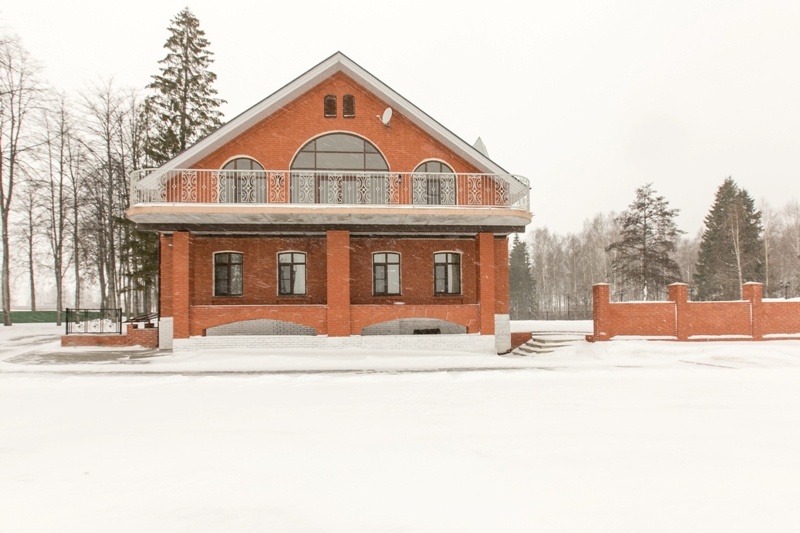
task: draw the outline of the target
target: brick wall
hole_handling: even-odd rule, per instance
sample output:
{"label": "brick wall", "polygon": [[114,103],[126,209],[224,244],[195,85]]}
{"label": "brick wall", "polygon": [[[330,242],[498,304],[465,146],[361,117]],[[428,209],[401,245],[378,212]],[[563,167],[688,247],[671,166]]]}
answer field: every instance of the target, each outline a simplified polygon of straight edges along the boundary
{"label": "brick wall", "polygon": [[514,349],[526,343],[532,339],[532,332],[511,332],[511,349]]}
{"label": "brick wall", "polygon": [[[476,250],[474,238],[442,239],[398,238],[354,238],[350,242],[351,249],[350,270],[352,279],[351,284],[351,300],[353,304],[392,304],[396,302],[402,302],[408,305],[457,305],[477,303],[476,290]],[[373,296],[372,253],[382,251],[398,252],[401,257],[401,294],[389,296]],[[433,256],[435,252],[448,251],[461,253],[462,295],[434,295],[434,279]]]}
{"label": "brick wall", "polygon": [[[326,240],[325,236],[304,238],[300,237],[210,237],[195,236],[192,241],[191,258],[192,305],[307,305],[324,304],[326,300]],[[214,296],[214,253],[227,251],[243,253],[243,295],[234,297],[224,296]],[[277,260],[278,252],[293,251],[306,253],[307,274],[306,279],[306,295],[298,296],[278,296],[278,273]]]}
{"label": "brick wall", "polygon": [[[191,336],[200,336],[205,334],[205,329],[237,322],[262,319],[295,323],[315,329],[319,335],[327,335],[327,311],[325,305],[208,305],[193,307],[192,312]],[[186,338],[176,336],[174,338]]]}
{"label": "brick wall", "polygon": [[132,324],[127,324],[126,334],[114,335],[102,335],[80,334],[63,335],[61,338],[61,347],[87,347],[91,346],[102,347],[127,347],[140,346],[146,348],[156,348],[158,345],[158,328],[148,328],[140,329],[134,328]]}
{"label": "brick wall", "polygon": [[[295,322],[315,329],[321,334],[331,334],[329,318],[322,312],[332,296],[337,298],[336,308],[346,315],[348,305],[366,306],[338,326],[346,334],[360,334],[362,328],[379,322],[404,318],[431,317],[463,325],[470,333],[480,331],[480,321],[477,315],[478,261],[475,238],[446,239],[396,238],[350,238],[348,232],[330,232],[339,254],[335,256],[329,272],[328,237],[215,237],[191,236],[191,245],[177,246],[180,254],[188,253],[189,261],[178,264],[174,259],[174,238],[162,238],[162,277],[168,281],[162,287],[162,317],[173,312],[173,298],[170,291],[176,283],[190,287],[188,333],[184,336],[204,334],[206,329],[235,321],[265,319]],[[307,253],[307,294],[303,296],[277,296],[277,254],[288,249]],[[243,253],[243,295],[236,297],[213,296],[213,259],[215,252],[234,251]],[[395,251],[401,254],[401,294],[390,296],[372,295],[372,252]],[[433,253],[446,250],[460,252],[462,295],[434,296]],[[486,253],[488,260],[500,261],[498,271],[507,275],[505,239],[493,239],[498,245]],[[507,291],[507,279],[497,284],[488,300],[506,306],[507,298],[497,291]],[[168,269],[177,264],[179,271],[170,274]],[[487,311],[487,320],[494,320],[493,311]],[[486,270],[487,274],[498,265],[490,265]],[[347,294],[348,279],[350,286],[349,301]],[[185,233],[177,240],[186,241]],[[180,301],[187,301],[186,296],[179,296]]]}
{"label": "brick wall", "polygon": [[800,301],[762,301],[762,285],[758,283],[746,283],[743,287],[744,300],[719,302],[692,302],[687,299],[688,287],[680,282],[669,286],[669,302],[642,302],[610,303],[609,298],[609,287],[606,283],[593,286],[594,320],[594,333],[586,339],[594,341],[608,340],[616,336],[666,337],[681,340],[697,340],[735,338],[760,339],[800,335]]}
{"label": "brick wall", "polygon": [[[298,150],[309,141],[323,132],[341,131],[354,133],[369,139],[382,153],[392,171],[409,172],[426,159],[440,159],[445,161],[457,172],[479,172],[475,168],[433,139],[399,112],[393,114],[390,127],[385,127],[378,117],[389,106],[344,74],[338,72],[310,90],[204,159],[198,162],[195,168],[219,168],[234,156],[248,156],[258,161],[266,170],[288,170]],[[338,112],[336,118],[326,118],[323,114],[323,100],[326,94],[337,95]],[[356,118],[343,118],[342,113],[342,97],[345,93],[355,95],[356,107]]]}

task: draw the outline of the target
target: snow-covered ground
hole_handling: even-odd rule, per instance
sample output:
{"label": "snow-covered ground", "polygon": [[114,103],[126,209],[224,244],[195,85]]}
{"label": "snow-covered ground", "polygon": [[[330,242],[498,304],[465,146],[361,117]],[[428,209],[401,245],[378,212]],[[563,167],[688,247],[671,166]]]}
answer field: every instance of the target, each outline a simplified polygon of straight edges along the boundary
{"label": "snow-covered ground", "polygon": [[[0,532],[167,532],[272,531],[327,532],[645,531],[650,532],[799,531],[800,519],[800,341],[686,343],[634,340],[574,344],[541,357],[515,358],[456,353],[418,354],[389,352],[183,353],[139,359],[140,350],[101,351],[58,348],[59,328],[47,325],[19,325],[0,329]],[[534,325],[539,331],[585,331],[587,323]]]}

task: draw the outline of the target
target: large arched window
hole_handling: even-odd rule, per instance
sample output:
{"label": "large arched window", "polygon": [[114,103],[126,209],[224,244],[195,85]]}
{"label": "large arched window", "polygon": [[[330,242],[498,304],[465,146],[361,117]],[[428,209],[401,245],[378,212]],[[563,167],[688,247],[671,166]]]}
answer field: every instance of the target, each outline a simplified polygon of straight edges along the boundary
{"label": "large arched window", "polygon": [[433,160],[423,162],[413,171],[413,203],[427,205],[456,205],[456,180],[454,170],[444,162]]}
{"label": "large arched window", "polygon": [[317,138],[309,142],[300,149],[291,164],[291,202],[296,203],[359,204],[379,204],[388,203],[388,164],[379,151],[370,141],[349,133],[330,133]]}
{"label": "large arched window", "polygon": [[250,158],[240,157],[231,160],[224,165],[220,174],[219,203],[266,203],[266,173],[262,165]]}

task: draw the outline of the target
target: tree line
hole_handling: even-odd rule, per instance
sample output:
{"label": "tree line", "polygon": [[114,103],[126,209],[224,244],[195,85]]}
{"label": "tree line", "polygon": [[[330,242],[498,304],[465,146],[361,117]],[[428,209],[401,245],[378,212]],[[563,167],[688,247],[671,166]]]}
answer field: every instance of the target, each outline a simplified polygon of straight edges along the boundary
{"label": "tree line", "polygon": [[590,319],[592,310],[592,285],[609,282],[613,301],[664,300],[670,282],[687,282],[692,300],[736,300],[741,298],[741,284],[750,281],[764,283],[764,297],[784,298],[800,296],[800,205],[796,198],[777,210],[766,204],[757,209],[751,195],[731,178],[727,178],[718,188],[700,233],[691,237],[678,228],[675,221],[679,210],[670,208],[668,201],[647,184],[637,189],[632,203],[621,213],[598,214],[584,222],[582,230],[577,233],[557,234],[545,228],[537,228],[514,240],[509,257],[511,319]]}
{"label": "tree line", "polygon": [[92,84],[78,94],[66,94],[44,81],[41,67],[27,52],[18,37],[8,32],[0,33],[0,227],[2,250],[1,279],[3,323],[11,326],[12,295],[19,297],[18,286],[29,285],[28,307],[37,310],[37,289],[45,283],[54,294],[58,323],[62,320],[63,306],[79,308],[89,305],[107,308],[122,308],[127,317],[151,313],[157,305],[158,248],[156,235],[137,231],[124,215],[129,205],[130,173],[136,169],[158,166],[221,125],[223,117],[218,107],[223,103],[213,86],[216,76],[208,69],[213,61],[208,42],[196,18],[187,7],[172,20],[168,28],[167,51],[149,85],[140,89],[120,87],[111,80]]}

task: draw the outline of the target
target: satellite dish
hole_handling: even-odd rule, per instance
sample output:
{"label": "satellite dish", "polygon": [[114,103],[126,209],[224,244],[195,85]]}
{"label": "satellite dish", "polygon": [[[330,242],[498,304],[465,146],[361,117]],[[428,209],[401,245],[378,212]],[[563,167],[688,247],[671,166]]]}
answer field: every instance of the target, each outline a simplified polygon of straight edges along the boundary
{"label": "satellite dish", "polygon": [[387,107],[385,111],[383,113],[381,117],[381,121],[385,126],[389,127],[393,112],[391,108],[392,107]]}

